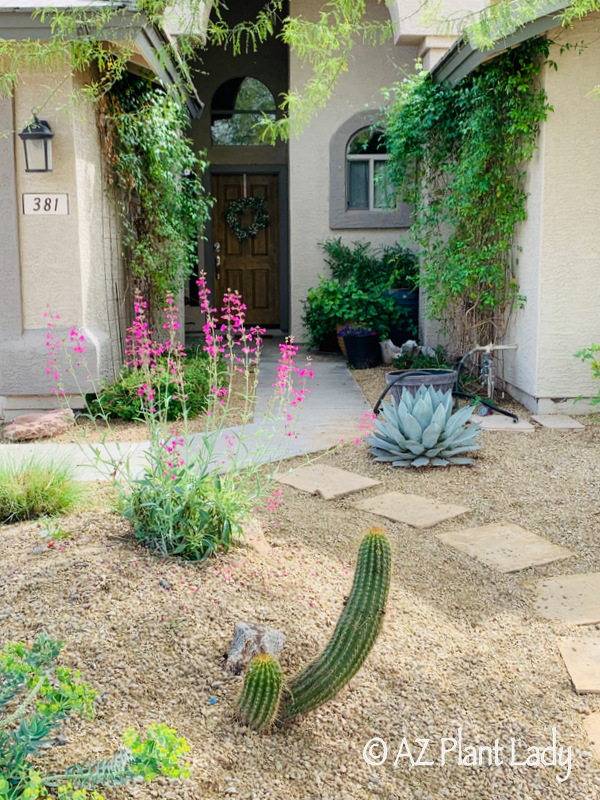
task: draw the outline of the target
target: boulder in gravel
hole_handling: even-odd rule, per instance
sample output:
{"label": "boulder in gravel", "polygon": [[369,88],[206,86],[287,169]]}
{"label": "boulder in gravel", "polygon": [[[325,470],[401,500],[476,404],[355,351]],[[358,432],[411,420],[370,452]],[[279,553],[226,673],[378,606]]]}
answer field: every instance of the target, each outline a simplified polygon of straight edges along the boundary
{"label": "boulder in gravel", "polygon": [[259,654],[266,653],[278,659],[286,639],[283,633],[271,627],[256,623],[238,622],[235,626],[233,639],[227,659],[226,668],[235,675],[240,675],[253,657]]}
{"label": "boulder in gravel", "polygon": [[46,412],[22,415],[5,424],[2,432],[5,439],[12,441],[25,441],[56,436],[66,433],[74,424],[74,412],[69,408]]}

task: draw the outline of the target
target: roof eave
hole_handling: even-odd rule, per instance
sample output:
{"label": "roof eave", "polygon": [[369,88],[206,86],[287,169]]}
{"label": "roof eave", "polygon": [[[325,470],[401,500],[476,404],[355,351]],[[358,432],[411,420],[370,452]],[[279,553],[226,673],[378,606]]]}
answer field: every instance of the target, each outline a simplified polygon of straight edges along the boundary
{"label": "roof eave", "polygon": [[[439,83],[444,82],[455,85],[479,66],[483,62],[506,50],[544,33],[560,24],[557,14],[568,7],[569,3],[564,0],[559,0],[544,5],[533,20],[519,25],[513,33],[498,39],[492,47],[482,50],[473,47],[464,36],[455,43],[435,66],[431,73],[433,80]],[[518,9],[520,0],[515,0],[514,7]]]}

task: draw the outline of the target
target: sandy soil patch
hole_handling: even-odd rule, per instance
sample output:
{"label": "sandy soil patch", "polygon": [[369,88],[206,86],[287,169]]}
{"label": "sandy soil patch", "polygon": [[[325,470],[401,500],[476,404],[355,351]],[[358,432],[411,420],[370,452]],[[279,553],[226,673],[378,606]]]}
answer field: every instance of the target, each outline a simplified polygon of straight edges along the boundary
{"label": "sandy soil patch", "polygon": [[[585,715],[600,711],[600,697],[575,694],[557,648],[557,635],[573,635],[573,630],[538,618],[532,610],[532,579],[543,576],[600,570],[600,424],[588,420],[583,434],[539,430],[526,436],[487,433],[475,467],[416,471],[396,470],[372,462],[366,445],[345,445],[321,461],[382,481],[380,486],[330,502],[284,486],[277,510],[260,512],[266,545],[248,541],[235,550],[200,566],[156,557],[133,543],[123,522],[100,507],[64,520],[71,537],[48,549],[35,523],[5,527],[0,532],[0,623],[3,640],[32,639],[41,631],[65,641],[62,662],[76,667],[100,691],[95,722],[71,722],[66,731],[68,746],[52,749],[51,759],[64,764],[84,754],[110,754],[123,728],[162,720],[176,727],[191,745],[192,777],[185,783],[168,782],[106,790],[106,797],[121,800],[126,797],[201,800],[233,796],[250,800],[390,800],[506,800],[583,800],[600,797],[600,770],[583,730]],[[319,652],[331,634],[352,579],[354,560],[362,532],[382,519],[356,510],[351,502],[388,491],[408,492],[470,507],[470,513],[425,532],[386,522],[394,554],[393,584],[384,629],[365,667],[335,700],[283,731],[261,736],[239,726],[231,717],[240,682],[223,671],[224,660],[236,620],[262,621],[282,630],[288,637],[281,660],[288,676]],[[435,533],[507,519],[576,552],[572,560],[502,575],[441,543]],[[505,746],[500,766],[458,766],[455,753],[441,766],[440,738],[455,737],[460,727],[464,744]],[[551,746],[554,726],[560,745],[572,748],[572,772],[564,783],[565,767],[510,766],[510,741],[515,738],[517,760],[531,747]],[[362,757],[365,744],[375,736],[386,740],[390,753],[384,766],[368,766]],[[408,757],[393,765],[404,736],[416,759],[419,739],[431,740],[425,758],[435,765],[410,767]],[[598,631],[596,627],[575,630],[582,637]],[[32,552],[42,542],[42,554]]]}

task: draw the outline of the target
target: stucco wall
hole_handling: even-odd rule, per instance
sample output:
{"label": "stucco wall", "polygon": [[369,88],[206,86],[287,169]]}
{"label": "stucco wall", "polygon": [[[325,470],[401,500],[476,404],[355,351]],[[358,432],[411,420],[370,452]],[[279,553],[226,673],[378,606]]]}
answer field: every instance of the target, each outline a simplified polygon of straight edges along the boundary
{"label": "stucco wall", "polygon": [[[342,75],[332,98],[299,136],[292,136],[289,145],[290,185],[291,313],[292,332],[301,340],[306,337],[301,322],[303,301],[310,287],[316,285],[319,275],[326,271],[322,251],[317,244],[332,236],[341,236],[345,242],[368,241],[376,245],[395,242],[404,231],[371,229],[367,230],[331,231],[329,227],[329,143],[336,130],[348,119],[359,111],[378,108],[384,103],[380,88],[388,86],[403,76],[400,70],[412,70],[417,51],[416,47],[396,47],[390,42],[388,46],[376,47],[358,44],[354,49],[349,71]],[[292,87],[301,87],[308,76],[307,71],[293,55],[290,61],[290,82]],[[390,20],[385,7],[374,0],[368,0],[369,13],[372,19]],[[304,0],[301,13],[312,18],[321,6],[320,0]]]}
{"label": "stucco wall", "polygon": [[[545,126],[544,144],[543,225],[540,264],[539,323],[539,347],[537,385],[538,406],[540,411],[570,409],[569,399],[577,396],[595,394],[600,387],[591,380],[589,367],[573,358],[573,353],[593,341],[600,342],[600,189],[600,161],[598,154],[600,139],[600,99],[592,91],[597,84],[600,71],[600,42],[598,38],[599,14],[592,14],[566,32],[559,28],[549,32],[549,37],[557,42],[550,53],[558,65],[558,71],[546,67],[545,83],[549,102],[554,108]],[[568,42],[572,44],[583,42],[588,46],[580,53],[575,49],[559,54],[559,46]],[[585,410],[585,406],[578,404],[574,410]]]}
{"label": "stucco wall", "polygon": [[[537,392],[540,297],[540,269],[541,249],[544,226],[542,200],[544,185],[545,125],[541,127],[538,146],[528,167],[525,188],[528,196],[525,222],[518,228],[513,254],[515,274],[519,287],[519,293],[526,299],[522,307],[515,304],[503,344],[519,344],[516,351],[506,351],[502,356],[503,366],[499,375],[504,378],[510,393],[533,411],[538,410],[534,398]],[[541,89],[545,81],[545,73],[541,77]]]}
{"label": "stucco wall", "polygon": [[[87,77],[72,78],[66,64],[53,70],[21,74],[14,93],[14,116],[11,120],[10,106],[4,103],[1,121],[4,129],[12,132],[4,147],[14,148],[12,166],[14,186],[7,180],[0,181],[0,202],[16,214],[20,279],[16,287],[9,279],[14,272],[15,262],[0,258],[0,280],[14,308],[18,308],[18,324],[10,331],[0,325],[0,416],[9,417],[26,408],[53,407],[56,402],[51,392],[52,384],[45,371],[47,357],[44,313],[50,308],[66,326],[74,325],[82,329],[87,339],[86,359],[92,376],[110,378],[118,371],[121,361],[122,314],[115,301],[116,294],[123,294],[123,275],[120,264],[120,247],[115,225],[107,225],[107,220],[114,222],[114,211],[104,192],[101,152],[93,107],[73,107],[72,94]],[[53,171],[48,173],[26,173],[22,143],[15,135],[31,118],[31,110],[38,108],[40,119],[47,120],[53,132]],[[38,216],[23,214],[23,193],[59,193],[68,195],[69,211],[68,215]],[[67,379],[67,392],[74,391],[75,385]],[[9,174],[11,164],[7,160],[3,173]]]}

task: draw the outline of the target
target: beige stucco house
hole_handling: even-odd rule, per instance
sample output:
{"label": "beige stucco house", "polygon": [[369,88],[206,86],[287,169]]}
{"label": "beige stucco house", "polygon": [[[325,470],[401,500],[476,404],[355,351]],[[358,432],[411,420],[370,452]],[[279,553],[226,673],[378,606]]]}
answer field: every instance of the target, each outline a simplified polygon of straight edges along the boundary
{"label": "beige stucco house", "polygon": [[[343,73],[329,103],[287,144],[266,145],[256,138],[252,124],[257,110],[275,114],[281,93],[305,83],[309,71],[279,40],[273,38],[256,50],[235,57],[216,47],[199,53],[195,71],[195,91],[187,93],[191,138],[208,156],[207,186],[216,199],[212,222],[199,246],[199,268],[205,268],[217,295],[228,286],[242,290],[251,322],[291,332],[302,340],[302,302],[324,268],[320,242],[332,236],[384,245],[409,233],[410,210],[402,207],[392,212],[379,207],[373,178],[377,165],[367,158],[360,169],[349,170],[348,147],[353,137],[371,126],[383,101],[380,89],[400,79],[419,56],[428,69],[452,71],[466,49],[453,47],[452,30],[422,24],[418,0],[367,0],[370,19],[393,21],[394,39],[381,46],[356,45],[348,72]],[[67,97],[87,76],[65,77],[65,68],[20,77],[12,100],[0,99],[0,129],[13,133],[0,141],[0,279],[0,417],[8,418],[23,409],[52,406],[45,370],[44,319],[47,304],[66,321],[83,327],[90,343],[89,362],[95,377],[110,378],[119,370],[129,307],[116,216],[107,197],[94,108],[72,110]],[[508,338],[520,344],[516,354],[507,358],[505,376],[514,395],[532,409],[543,411],[570,408],[569,398],[595,392],[586,368],[572,358],[572,352],[599,337],[596,312],[600,288],[594,280],[599,246],[595,240],[595,201],[588,196],[593,179],[594,114],[600,114],[600,103],[586,95],[597,81],[593,76],[599,45],[592,45],[581,57],[572,52],[561,57],[559,72],[543,74],[554,112],[545,127],[530,173],[530,215],[521,232],[520,282],[528,304],[516,317]],[[162,42],[186,31],[185,3],[181,0],[165,18],[163,29],[137,23],[132,69],[151,68],[164,83],[177,82],[179,65],[156,58]],[[22,145],[17,135],[44,97],[43,115],[53,130],[53,172],[26,173]],[[243,246],[224,222],[223,211],[231,201],[258,193],[266,198],[271,224]],[[30,15],[34,2],[0,3],[0,38],[49,37],[49,27]],[[31,196],[68,196],[60,214],[31,214]],[[187,291],[186,333],[191,339],[202,324],[192,281]],[[441,16],[456,17],[479,8],[479,0],[447,0]],[[262,6],[262,0],[229,3],[232,16],[246,17]],[[293,11],[313,18],[322,6],[321,0],[294,0]],[[572,32],[573,41],[595,29],[592,16]],[[201,28],[212,11],[208,0],[203,15],[193,23]],[[575,131],[585,151],[580,161],[573,143]]]}
{"label": "beige stucco house", "polygon": [[598,158],[598,132],[600,128],[600,99],[594,89],[600,81],[600,14],[594,12],[566,29],[559,24],[558,14],[568,5],[564,1],[549,5],[509,38],[499,42],[493,51],[480,52],[459,41],[433,69],[435,80],[457,82],[484,61],[532,36],[545,35],[552,41],[549,60],[557,63],[557,70],[549,62],[543,67],[540,80],[553,111],[542,125],[537,149],[528,167],[527,186],[528,197],[527,218],[518,231],[515,243],[515,270],[521,293],[527,298],[523,308],[514,312],[504,343],[517,343],[518,349],[504,354],[504,376],[510,393],[532,411],[540,413],[583,413],[590,408],[585,400],[574,403],[574,398],[596,395],[600,387],[592,381],[590,367],[573,357],[575,352],[600,339],[600,198],[595,189],[600,180],[600,162]]}

